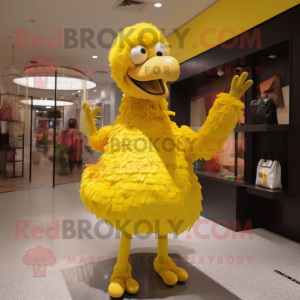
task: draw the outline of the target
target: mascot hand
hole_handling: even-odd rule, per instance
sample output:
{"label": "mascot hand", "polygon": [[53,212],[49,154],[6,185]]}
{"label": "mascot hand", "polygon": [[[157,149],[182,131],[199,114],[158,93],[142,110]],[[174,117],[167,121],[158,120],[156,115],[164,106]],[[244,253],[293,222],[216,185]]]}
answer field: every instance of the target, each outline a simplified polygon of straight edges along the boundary
{"label": "mascot hand", "polygon": [[94,134],[97,130],[95,124],[95,118],[97,114],[100,109],[100,107],[96,107],[92,112],[91,110],[91,106],[89,102],[89,101],[83,103],[82,107],[85,113],[89,126],[89,131],[90,135]]}
{"label": "mascot hand", "polygon": [[[248,80],[246,83],[245,81],[247,77],[248,75],[248,73],[247,72],[243,72],[241,76],[235,75],[233,78],[230,91],[229,94],[230,96],[235,98],[239,100],[246,91],[246,90],[252,86],[253,82],[252,80]],[[245,82],[245,84],[243,83]]]}
{"label": "mascot hand", "polygon": [[83,109],[87,117],[89,115],[93,118],[91,119],[95,119],[95,118],[97,114],[100,109],[100,107],[96,107],[91,113],[91,106],[89,102],[84,102],[82,106]]}

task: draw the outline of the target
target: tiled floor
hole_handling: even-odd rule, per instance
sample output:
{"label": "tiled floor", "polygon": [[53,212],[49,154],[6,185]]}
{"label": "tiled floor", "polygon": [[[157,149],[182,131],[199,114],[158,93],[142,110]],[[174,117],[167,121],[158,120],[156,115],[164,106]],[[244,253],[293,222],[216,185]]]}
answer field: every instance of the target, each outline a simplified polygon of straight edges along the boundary
{"label": "tiled floor", "polygon": [[[92,215],[86,211],[79,198],[79,182],[69,184],[59,185],[54,189],[50,187],[37,188],[0,194],[0,255],[1,259],[0,272],[0,299],[23,299],[48,299],[72,299],[66,282],[63,275],[69,270],[70,274],[79,267],[86,269],[92,268],[101,273],[101,265],[96,261],[106,261],[106,266],[112,268],[114,264],[108,264],[111,258],[117,256],[119,241],[117,231],[110,232],[108,226],[104,224],[99,225],[98,220]],[[236,295],[231,299],[294,300],[300,299],[300,285],[274,272],[278,270],[300,281],[300,245],[294,242],[263,229],[253,230],[253,236],[246,235],[243,239],[239,234],[235,237],[231,231],[227,231],[226,238],[220,238],[225,232],[225,228],[210,222],[200,226],[197,232],[196,227],[189,234],[185,233],[177,237],[170,235],[169,240],[169,250],[182,256],[193,269],[201,275],[198,280],[188,279],[186,286],[200,293],[178,295],[177,299],[210,299],[215,290],[214,286],[210,288],[201,278],[205,276],[223,288],[226,294]],[[30,249],[35,249],[40,246],[46,249],[50,249],[55,260],[54,265],[46,267],[45,277],[34,277],[34,265],[24,264],[24,258]],[[150,236],[145,239],[134,237],[132,243],[131,254],[156,253],[156,241],[154,236]],[[87,225],[91,225],[90,238],[80,236],[81,231],[77,228],[83,222]],[[16,229],[21,227],[25,224],[28,228],[23,229],[28,236],[16,236]],[[76,299],[94,299],[88,292],[79,298],[79,292]],[[176,285],[169,295],[165,289],[160,299],[167,298],[175,291]],[[86,287],[83,282],[79,280],[77,289],[84,291]],[[100,293],[99,282],[93,288],[93,293]],[[102,287],[103,296],[97,299],[107,299],[106,289]],[[73,231],[65,229],[67,225],[73,226]],[[99,238],[99,232],[108,238]],[[149,285],[153,284],[153,278],[149,278]],[[136,299],[144,298],[137,293]],[[66,237],[74,232],[75,237]],[[208,235],[208,239],[204,239],[203,235]],[[41,233],[43,229],[47,234]]]}

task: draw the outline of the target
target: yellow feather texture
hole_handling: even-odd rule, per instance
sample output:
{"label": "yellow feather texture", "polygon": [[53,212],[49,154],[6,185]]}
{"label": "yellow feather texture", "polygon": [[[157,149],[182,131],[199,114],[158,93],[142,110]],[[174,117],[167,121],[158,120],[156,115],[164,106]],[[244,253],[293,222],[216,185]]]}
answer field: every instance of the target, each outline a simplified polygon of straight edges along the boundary
{"label": "yellow feather texture", "polygon": [[[243,115],[244,104],[239,100],[230,96],[225,93],[220,93],[217,97],[212,108],[210,110],[206,121],[203,126],[199,129],[198,133],[196,133],[186,126],[182,126],[180,129],[189,141],[187,149],[187,159],[189,162],[193,162],[198,159],[202,159],[209,160],[216,156],[217,152],[223,148],[225,142],[237,123],[239,117]],[[196,140],[196,143],[192,142]]]}
{"label": "yellow feather texture", "polygon": [[[201,187],[195,174],[191,162],[195,159],[201,157],[207,158],[213,156],[217,150],[221,148],[222,142],[212,144],[216,147],[215,151],[204,150],[199,152],[199,148],[206,144],[208,138],[219,139],[226,139],[232,130],[241,114],[242,103],[226,94],[220,94],[209,114],[207,121],[197,134],[192,132],[185,127],[178,128],[176,124],[170,120],[166,100],[155,101],[135,98],[128,96],[123,97],[119,115],[110,131],[104,153],[97,164],[88,166],[83,173],[81,185],[80,196],[87,209],[98,217],[103,219],[122,231],[126,230],[129,234],[146,233],[158,233],[162,234],[173,233],[177,224],[177,235],[190,229],[199,218],[202,210],[201,199],[202,201]],[[103,137],[108,132],[91,137],[93,147],[97,150],[97,136],[100,145],[103,141]],[[197,137],[195,152],[191,147],[189,139]]]}

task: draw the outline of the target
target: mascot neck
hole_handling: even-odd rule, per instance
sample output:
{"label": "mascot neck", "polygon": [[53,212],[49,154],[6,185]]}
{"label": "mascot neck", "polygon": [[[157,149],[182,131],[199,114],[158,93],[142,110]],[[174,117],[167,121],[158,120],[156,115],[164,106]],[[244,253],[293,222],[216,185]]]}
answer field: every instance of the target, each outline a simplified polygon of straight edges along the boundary
{"label": "mascot neck", "polygon": [[143,122],[152,120],[157,119],[164,121],[170,122],[169,114],[175,114],[169,111],[168,110],[168,102],[165,100],[152,100],[140,99],[125,95],[122,99],[122,103],[119,109],[121,114],[117,116],[115,124],[122,123],[131,123],[132,120],[136,121],[139,120]]}

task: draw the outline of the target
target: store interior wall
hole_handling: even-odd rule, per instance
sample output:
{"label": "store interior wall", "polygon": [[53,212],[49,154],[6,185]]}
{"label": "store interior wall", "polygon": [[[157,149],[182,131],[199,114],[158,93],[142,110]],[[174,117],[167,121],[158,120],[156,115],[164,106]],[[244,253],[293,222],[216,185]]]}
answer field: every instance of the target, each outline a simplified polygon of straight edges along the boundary
{"label": "store interior wall", "polygon": [[[119,108],[121,104],[121,100],[123,96],[122,92],[118,87],[116,83],[108,83],[99,88],[98,91],[99,99],[94,102],[96,103],[100,103],[98,102],[104,101],[106,110],[104,118],[104,126],[107,125],[114,125],[114,122],[116,118],[119,113]],[[109,116],[107,114],[108,110],[108,108],[110,113]]]}

